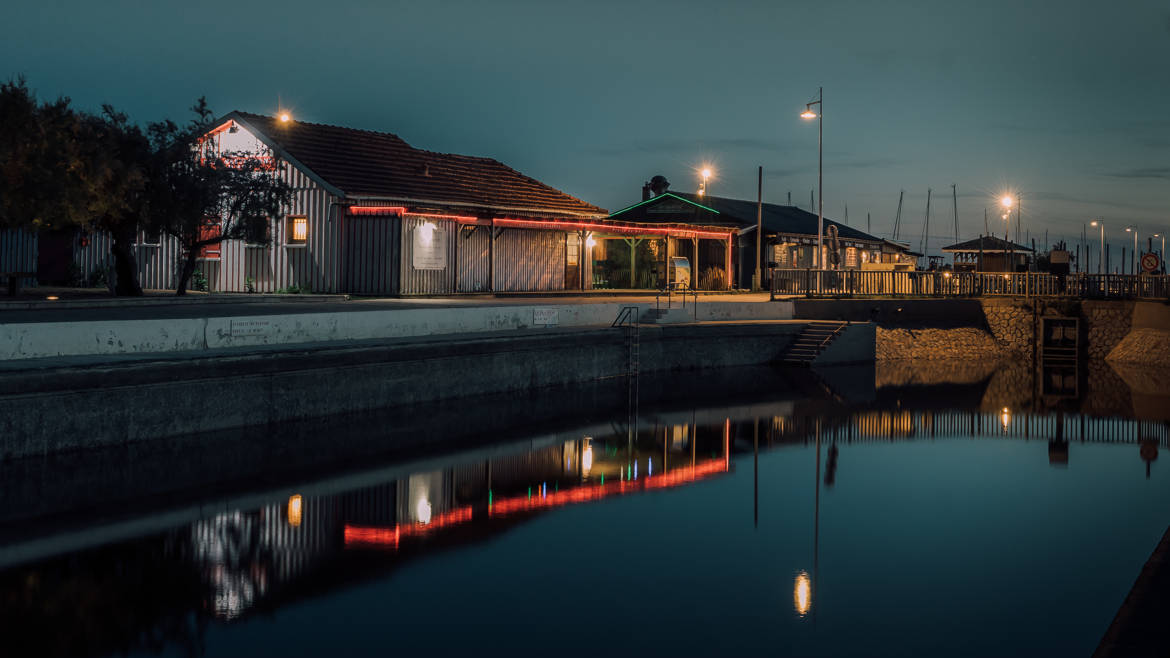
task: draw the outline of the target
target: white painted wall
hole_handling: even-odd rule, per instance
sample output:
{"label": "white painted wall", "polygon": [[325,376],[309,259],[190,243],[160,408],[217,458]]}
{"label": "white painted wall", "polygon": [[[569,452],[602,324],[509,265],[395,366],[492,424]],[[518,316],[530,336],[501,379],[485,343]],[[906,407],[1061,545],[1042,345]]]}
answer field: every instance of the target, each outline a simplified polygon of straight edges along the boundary
{"label": "white painted wall", "polygon": [[[626,303],[607,303],[430,308],[296,314],[149,320],[0,324],[0,361],[61,356],[135,354],[158,353],[269,345],[289,345],[313,342],[415,337],[435,335],[503,331],[540,327],[533,321],[554,320],[557,327],[609,326]],[[792,302],[753,303],[737,302],[699,303],[699,320],[731,320],[792,319]],[[636,304],[645,312],[653,303]]]}

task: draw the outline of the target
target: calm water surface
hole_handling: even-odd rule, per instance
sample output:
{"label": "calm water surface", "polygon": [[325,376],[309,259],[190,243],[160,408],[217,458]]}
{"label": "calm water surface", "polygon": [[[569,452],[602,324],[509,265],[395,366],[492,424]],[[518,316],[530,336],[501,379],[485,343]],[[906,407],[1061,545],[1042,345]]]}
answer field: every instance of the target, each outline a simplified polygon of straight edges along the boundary
{"label": "calm water surface", "polygon": [[12,541],[0,551],[3,641],[15,654],[68,655],[455,655],[742,654],[851,656],[950,655],[988,656],[1086,655],[1092,652],[1170,521],[1170,481],[1149,448],[1165,446],[1165,424],[1033,402],[1004,410],[995,387],[982,380],[944,387],[886,386],[858,401],[835,390],[787,392],[746,402],[642,409],[634,429],[625,417],[566,426],[518,441],[360,468],[191,505],[170,504],[132,518],[134,528],[68,523],[31,542]]}

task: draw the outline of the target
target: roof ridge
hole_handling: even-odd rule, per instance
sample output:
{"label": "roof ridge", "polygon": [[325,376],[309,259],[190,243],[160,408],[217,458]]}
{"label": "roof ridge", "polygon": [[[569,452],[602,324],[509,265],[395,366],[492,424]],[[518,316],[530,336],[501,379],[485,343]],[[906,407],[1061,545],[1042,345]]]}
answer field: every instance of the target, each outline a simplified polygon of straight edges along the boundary
{"label": "roof ridge", "polygon": [[[365,133],[375,135],[392,137],[401,141],[414,150],[423,151],[423,149],[416,148],[399,135],[391,132],[344,126],[333,124],[305,121],[294,118],[290,118],[290,122],[304,125],[335,129],[344,131]],[[279,121],[278,117],[239,110],[235,110],[233,113],[246,117],[260,118],[273,121]]]}

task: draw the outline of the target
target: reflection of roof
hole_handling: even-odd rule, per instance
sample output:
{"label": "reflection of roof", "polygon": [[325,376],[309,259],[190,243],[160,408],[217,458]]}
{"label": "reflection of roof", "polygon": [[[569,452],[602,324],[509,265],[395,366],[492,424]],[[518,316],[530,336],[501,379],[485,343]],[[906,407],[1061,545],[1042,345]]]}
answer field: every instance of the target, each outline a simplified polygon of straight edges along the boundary
{"label": "reflection of roof", "polygon": [[[753,201],[701,195],[681,192],[668,192],[651,199],[615,212],[610,218],[634,221],[685,221],[689,219],[705,225],[722,224],[751,228],[757,225],[757,202]],[[796,207],[765,203],[762,206],[762,221],[765,232],[787,235],[817,236],[818,216]],[[836,226],[839,238],[845,240],[857,240],[878,243],[881,239],[840,223],[831,220],[826,217],[824,221],[825,227]],[[654,205],[670,200],[687,204],[684,212],[690,217],[646,217]]]}
{"label": "reflection of roof", "polygon": [[415,148],[394,134],[295,121],[284,123],[273,117],[234,111],[225,118],[235,120],[332,187],[348,196],[380,196],[499,209],[514,209],[597,217],[605,215],[605,210],[587,203],[522,174],[494,159],[427,151]]}
{"label": "reflection of roof", "polygon": [[981,237],[958,243],[942,248],[943,252],[1003,252],[1007,251],[1028,252],[1034,251],[1031,248],[1017,244],[992,236],[983,236]]}

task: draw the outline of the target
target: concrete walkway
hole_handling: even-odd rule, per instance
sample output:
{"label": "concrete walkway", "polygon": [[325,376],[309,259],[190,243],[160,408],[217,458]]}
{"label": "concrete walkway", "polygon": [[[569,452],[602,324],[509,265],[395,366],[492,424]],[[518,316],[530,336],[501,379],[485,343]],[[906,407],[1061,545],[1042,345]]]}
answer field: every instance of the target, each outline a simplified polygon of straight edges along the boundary
{"label": "concrete walkway", "polygon": [[[638,306],[640,316],[656,306],[654,298],[643,296],[618,297],[610,296],[558,297],[449,297],[445,298],[294,302],[290,301],[199,304],[156,304],[118,307],[12,310],[0,312],[0,361],[52,357],[197,351],[231,348],[491,332],[535,328],[609,326],[624,306]],[[671,319],[698,321],[792,319],[792,302],[769,302],[766,295],[701,295],[697,307],[692,298],[685,313],[677,312]],[[676,297],[674,307],[682,305]]]}

